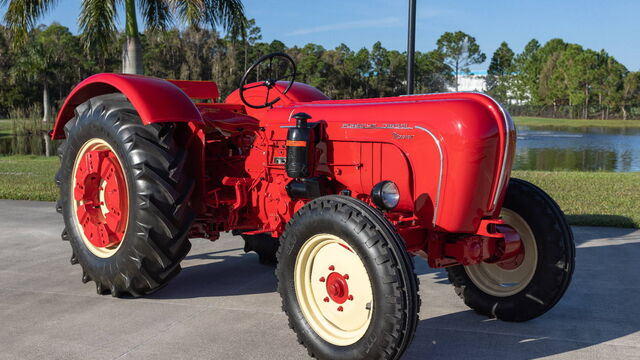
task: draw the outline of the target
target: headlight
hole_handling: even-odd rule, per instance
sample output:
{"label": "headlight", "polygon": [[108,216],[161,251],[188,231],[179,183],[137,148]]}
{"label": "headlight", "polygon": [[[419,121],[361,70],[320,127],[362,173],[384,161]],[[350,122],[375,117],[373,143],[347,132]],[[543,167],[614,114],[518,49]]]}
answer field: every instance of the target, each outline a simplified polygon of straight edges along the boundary
{"label": "headlight", "polygon": [[397,186],[394,182],[386,180],[379,183],[374,186],[371,193],[372,201],[378,208],[386,210],[390,210],[394,208],[398,205],[400,196],[399,191]]}

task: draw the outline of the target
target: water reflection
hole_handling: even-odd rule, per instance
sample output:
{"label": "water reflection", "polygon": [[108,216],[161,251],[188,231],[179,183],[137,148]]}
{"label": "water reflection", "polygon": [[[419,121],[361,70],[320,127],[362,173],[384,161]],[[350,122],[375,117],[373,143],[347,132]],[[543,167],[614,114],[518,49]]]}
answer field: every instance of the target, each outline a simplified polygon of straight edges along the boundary
{"label": "water reflection", "polygon": [[[14,135],[0,136],[0,155],[45,155],[46,151],[47,141],[45,141],[44,134],[29,134],[27,135]],[[61,141],[57,140],[55,141],[49,141],[49,146],[50,154],[56,155],[56,150]]]}
{"label": "water reflection", "polygon": [[640,171],[640,128],[611,128],[593,127],[571,128],[545,127],[535,127],[519,126],[518,131],[518,139],[514,169],[527,170],[565,170],[588,171],[610,171],[623,172]]}

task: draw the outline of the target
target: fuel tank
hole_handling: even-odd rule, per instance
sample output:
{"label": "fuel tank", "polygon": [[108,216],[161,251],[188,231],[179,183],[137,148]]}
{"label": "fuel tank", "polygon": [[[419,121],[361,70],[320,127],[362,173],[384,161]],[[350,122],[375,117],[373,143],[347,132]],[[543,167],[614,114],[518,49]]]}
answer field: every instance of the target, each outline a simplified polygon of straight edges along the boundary
{"label": "fuel tank", "polygon": [[[295,101],[295,85],[288,103],[253,114],[265,128],[267,137],[276,142],[285,142],[288,128],[296,125],[292,115],[301,112],[311,115],[310,122],[320,122],[324,129],[323,146],[318,146],[317,175],[324,175],[335,181],[339,188],[349,189],[354,196],[367,200],[373,186],[384,179],[394,181],[400,189],[400,203],[394,210],[417,218],[418,224],[431,229],[460,233],[475,233],[481,219],[495,216],[499,213],[511,170],[516,139],[515,128],[509,115],[493,100],[486,95],[475,93],[433,94],[372,99]],[[309,99],[309,90],[305,88],[305,100]]]}

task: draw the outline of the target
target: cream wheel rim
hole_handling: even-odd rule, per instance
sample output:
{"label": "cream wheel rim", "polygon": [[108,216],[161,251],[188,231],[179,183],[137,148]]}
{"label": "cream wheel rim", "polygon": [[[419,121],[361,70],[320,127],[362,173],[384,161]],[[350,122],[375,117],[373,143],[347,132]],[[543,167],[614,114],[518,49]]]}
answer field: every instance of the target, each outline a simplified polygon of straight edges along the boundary
{"label": "cream wheel rim", "polygon": [[[128,204],[124,206],[127,208],[121,215],[122,219],[119,225],[118,234],[120,238],[116,245],[110,246],[97,246],[87,237],[86,232],[82,225],[78,215],[78,208],[85,205],[82,200],[76,198],[75,193],[80,162],[84,159],[86,154],[93,152],[107,151],[115,157],[113,165],[117,166],[122,177],[122,182],[123,188],[119,189],[122,197],[126,197],[125,203],[128,203],[128,184],[125,177],[122,173],[124,168],[121,160],[111,145],[102,139],[96,138],[92,138],[83,144],[78,153],[74,162],[70,185],[70,189],[73,221],[80,236],[84,244],[91,253],[101,258],[107,258],[113,256],[123,244],[124,240],[124,235],[128,226],[127,220],[128,214]],[[100,204],[96,206],[105,218],[104,221],[114,214],[109,215],[110,209],[104,204],[108,203],[105,197],[107,197],[106,192],[107,185],[101,178],[97,198]]]}
{"label": "cream wheel rim", "polygon": [[525,220],[515,212],[504,207],[501,212],[502,220],[519,234],[522,242],[524,256],[517,267],[513,268],[505,268],[496,263],[482,263],[463,267],[471,280],[479,289],[488,294],[498,297],[506,297],[514,295],[523,290],[531,281],[536,271],[538,259],[538,252],[534,234]]}
{"label": "cream wheel rim", "polygon": [[348,346],[360,340],[364,335],[369,327],[373,312],[373,294],[370,278],[361,259],[345,241],[335,235],[327,234],[318,234],[308,239],[303,245],[297,255],[294,272],[294,282],[297,299],[305,318],[315,332],[326,341],[336,346]]}

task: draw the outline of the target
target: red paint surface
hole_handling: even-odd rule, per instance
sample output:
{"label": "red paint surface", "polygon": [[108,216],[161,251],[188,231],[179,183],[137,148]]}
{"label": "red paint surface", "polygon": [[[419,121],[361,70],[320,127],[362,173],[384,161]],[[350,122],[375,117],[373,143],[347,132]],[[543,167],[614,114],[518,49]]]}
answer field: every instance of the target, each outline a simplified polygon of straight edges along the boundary
{"label": "red paint surface", "polygon": [[189,98],[194,99],[198,99],[209,100],[213,103],[219,97],[219,93],[217,85],[215,82],[207,81],[198,81],[176,80],[166,80],[168,81],[182,90]]}
{"label": "red paint surface", "polygon": [[[95,246],[100,248],[117,246],[123,239],[126,228],[128,213],[128,196],[124,173],[115,154],[109,150],[97,150],[86,152],[79,161],[74,182],[74,201],[82,202],[77,207],[77,218],[87,239]],[[102,202],[99,195],[102,190],[104,194],[104,202]],[[107,212],[103,212],[103,207]]]}
{"label": "red paint surface", "polygon": [[333,272],[327,277],[326,284],[326,289],[330,299],[338,304],[342,304],[346,302],[349,298],[349,289],[348,285],[347,280],[343,275],[337,272]]}
{"label": "red paint surface", "polygon": [[[72,92],[59,117],[53,137],[63,136],[59,128],[70,117],[74,106],[97,94],[119,90],[127,95],[146,123],[161,121],[188,121],[192,132],[197,134],[193,143],[185,145],[192,155],[191,167],[199,186],[192,200],[199,212],[192,235],[216,237],[219,231],[247,230],[254,234],[264,232],[277,236],[281,235],[287,222],[307,201],[290,199],[284,187],[292,180],[286,174],[283,162],[286,157],[286,136],[288,128],[295,125],[292,115],[300,111],[311,115],[310,124],[317,123],[317,142],[311,145],[313,176],[326,177],[330,183],[329,194],[349,190],[352,196],[367,202],[373,185],[384,180],[393,180],[400,190],[400,202],[393,212],[385,213],[406,240],[410,251],[419,252],[434,244],[441,244],[447,236],[464,234],[477,237],[481,222],[498,216],[509,178],[515,145],[515,130],[511,120],[492,99],[476,93],[454,93],[371,99],[331,100],[311,86],[295,83],[286,95],[281,94],[289,83],[280,82],[268,93],[269,99],[282,98],[273,108],[253,109],[243,106],[236,91],[225,100],[225,104],[193,104],[185,94],[173,84],[163,80],[133,76],[102,74],[86,80]],[[190,90],[178,82],[192,98],[214,92],[210,85],[194,85]],[[257,87],[247,92],[248,101],[263,102],[267,96],[266,87]]]}
{"label": "red paint surface", "polygon": [[65,101],[57,118],[52,136],[55,140],[64,138],[63,128],[67,121],[72,118],[76,107],[93,97],[111,93],[123,93],[137,110],[144,124],[160,122],[189,122],[202,123],[200,115],[196,107],[186,94],[175,85],[168,81],[156,78],[133,75],[104,73],[91,76],[80,83],[74,88]]}

